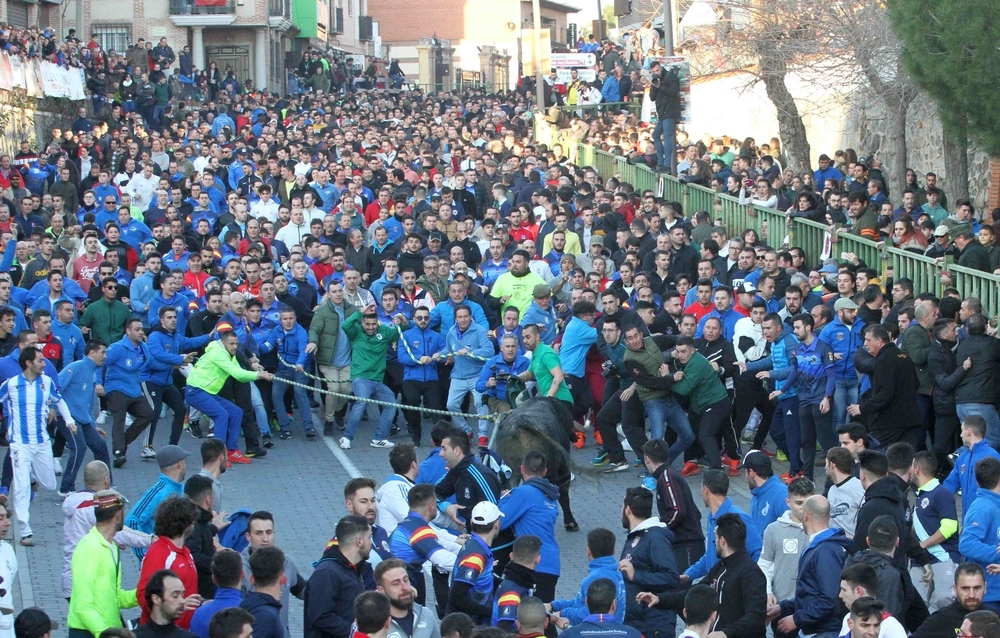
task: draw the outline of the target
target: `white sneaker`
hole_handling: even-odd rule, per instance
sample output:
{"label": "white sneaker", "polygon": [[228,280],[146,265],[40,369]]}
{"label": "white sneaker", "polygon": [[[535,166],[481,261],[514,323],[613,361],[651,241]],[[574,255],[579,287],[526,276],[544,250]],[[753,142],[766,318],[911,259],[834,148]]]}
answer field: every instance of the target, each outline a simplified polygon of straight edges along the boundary
{"label": "white sneaker", "polygon": [[370,446],[374,448],[378,448],[389,449],[395,447],[395,443],[388,440],[382,439],[384,440],[371,440]]}
{"label": "white sneaker", "polygon": [[140,453],[140,458],[144,460],[152,460],[156,458],[156,452],[152,446],[145,446]]}
{"label": "white sneaker", "polygon": [[97,417],[96,422],[97,425],[105,425],[107,421],[108,413],[107,411],[102,410]]}
{"label": "white sneaker", "polygon": [[61,464],[61,458],[54,458],[53,463],[54,473],[58,476],[63,474],[63,468]]}
{"label": "white sneaker", "polygon": [[351,449],[352,445],[351,444],[351,440],[346,437],[341,437],[339,441],[339,447],[342,449],[347,450]]}

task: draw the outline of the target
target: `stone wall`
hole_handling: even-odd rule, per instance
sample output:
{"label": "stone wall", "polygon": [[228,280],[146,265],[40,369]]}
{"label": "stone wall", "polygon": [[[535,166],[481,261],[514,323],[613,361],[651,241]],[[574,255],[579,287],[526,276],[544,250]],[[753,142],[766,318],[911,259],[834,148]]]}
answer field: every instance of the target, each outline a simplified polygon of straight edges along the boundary
{"label": "stone wall", "polygon": [[[936,106],[926,95],[921,94],[910,105],[907,111],[907,167],[915,170],[920,177],[919,182],[923,184],[922,176],[928,172],[935,172],[938,176],[940,185],[947,195],[951,190],[943,153],[943,132]],[[884,165],[889,164],[889,159],[892,155],[892,147],[884,142],[889,128],[884,105],[878,99],[851,106],[846,112],[842,148],[855,148],[860,153],[879,152]],[[977,209],[985,209],[989,203],[989,194],[992,180],[988,154],[971,144],[968,155],[969,185],[970,198]],[[949,198],[950,205],[955,198]]]}
{"label": "stone wall", "polygon": [[55,98],[36,99],[6,91],[0,91],[0,144],[0,153],[15,154],[19,149],[19,145],[22,140],[28,140],[36,150],[40,150],[41,144],[46,143],[51,139],[53,127],[63,128],[70,125],[76,116],[76,110],[81,106],[86,106],[90,112],[90,100],[74,102],[67,99]]}

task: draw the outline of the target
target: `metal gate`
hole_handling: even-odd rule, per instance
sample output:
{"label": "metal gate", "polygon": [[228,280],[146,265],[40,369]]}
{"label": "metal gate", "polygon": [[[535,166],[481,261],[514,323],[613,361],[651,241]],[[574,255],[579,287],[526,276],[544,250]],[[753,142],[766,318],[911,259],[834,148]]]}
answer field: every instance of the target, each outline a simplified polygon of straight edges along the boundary
{"label": "metal gate", "polygon": [[8,23],[15,27],[28,28],[28,4],[19,0],[10,0],[8,7]]}
{"label": "metal gate", "polygon": [[215,62],[220,71],[220,79],[224,80],[227,75],[227,70],[231,69],[235,73],[235,77],[242,86],[247,79],[251,79],[250,68],[250,54],[248,46],[205,46],[207,62]]}

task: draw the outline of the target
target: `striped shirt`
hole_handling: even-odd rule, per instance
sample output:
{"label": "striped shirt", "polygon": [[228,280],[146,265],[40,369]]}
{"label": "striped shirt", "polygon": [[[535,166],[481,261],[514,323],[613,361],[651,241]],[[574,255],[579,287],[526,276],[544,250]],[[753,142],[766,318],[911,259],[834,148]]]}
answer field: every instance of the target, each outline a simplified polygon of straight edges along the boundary
{"label": "striped shirt", "polygon": [[20,374],[0,384],[0,399],[9,423],[8,436],[11,443],[30,444],[46,444],[50,441],[47,429],[47,422],[50,407],[63,400],[53,380],[43,373],[32,382]]}

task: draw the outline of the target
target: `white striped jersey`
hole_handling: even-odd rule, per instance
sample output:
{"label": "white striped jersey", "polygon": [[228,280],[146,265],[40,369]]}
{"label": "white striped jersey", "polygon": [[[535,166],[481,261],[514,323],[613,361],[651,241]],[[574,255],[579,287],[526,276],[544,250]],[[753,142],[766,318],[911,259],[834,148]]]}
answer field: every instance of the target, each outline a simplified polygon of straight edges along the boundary
{"label": "white striped jersey", "polygon": [[8,424],[8,437],[10,442],[25,444],[50,443],[47,428],[49,410],[62,399],[58,389],[51,378],[43,374],[34,381],[27,380],[21,373],[0,385],[0,398]]}

